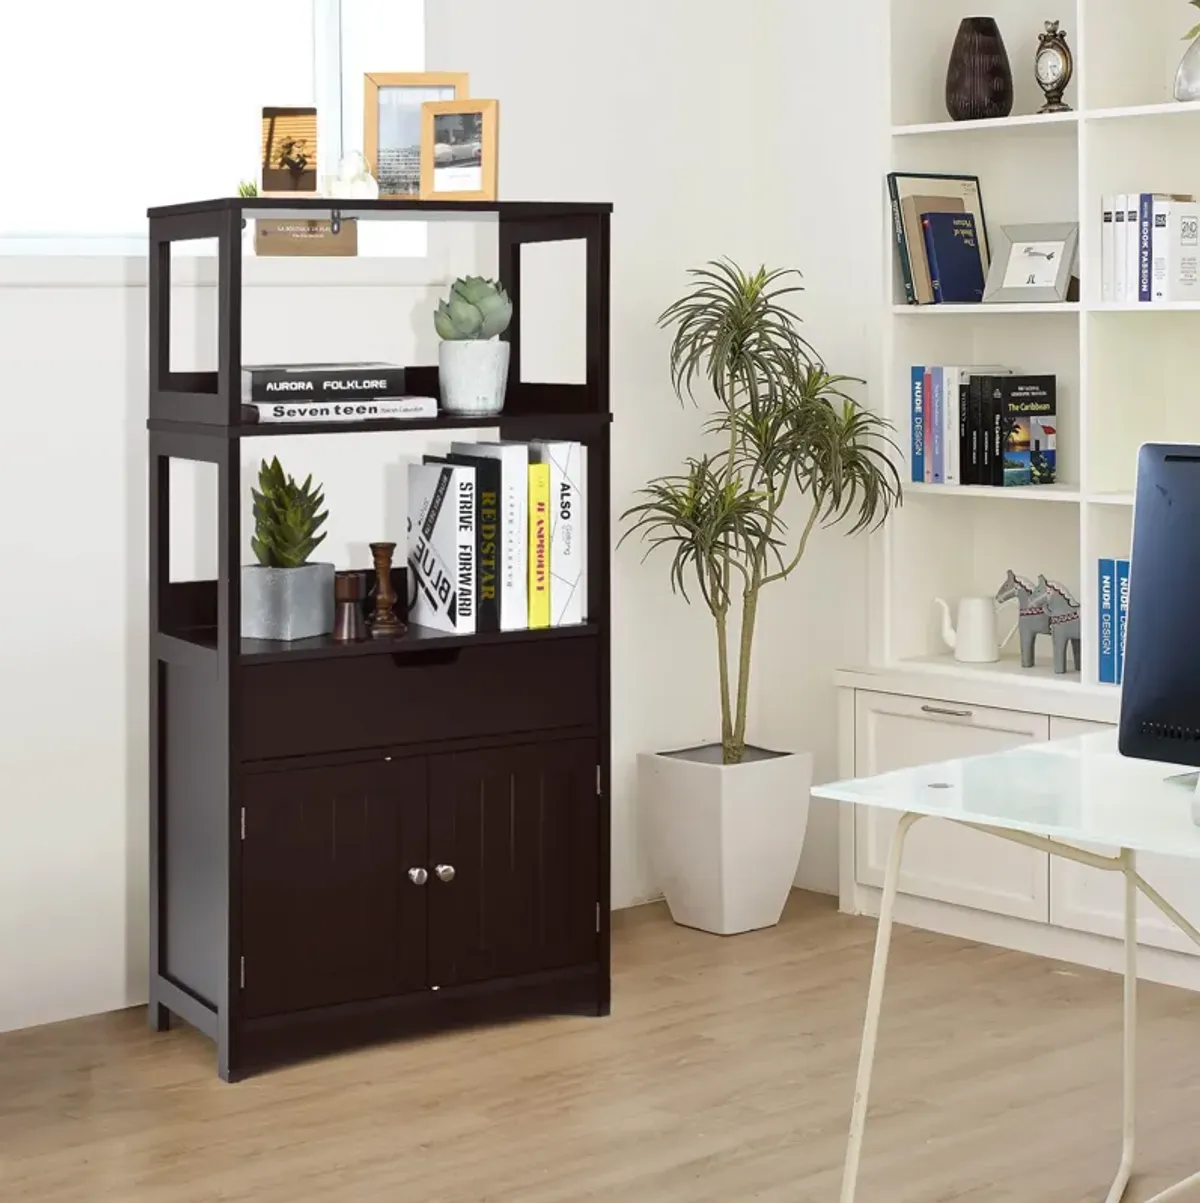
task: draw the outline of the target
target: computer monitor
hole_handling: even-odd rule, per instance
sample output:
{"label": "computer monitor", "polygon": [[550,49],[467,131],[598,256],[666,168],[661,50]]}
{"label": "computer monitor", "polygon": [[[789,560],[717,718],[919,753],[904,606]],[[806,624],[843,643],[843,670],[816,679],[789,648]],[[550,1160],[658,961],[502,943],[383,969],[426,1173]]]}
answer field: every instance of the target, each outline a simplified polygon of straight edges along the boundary
{"label": "computer monitor", "polygon": [[1125,756],[1193,767],[1200,766],[1200,445],[1145,444],[1139,451],[1135,500],[1118,749]]}

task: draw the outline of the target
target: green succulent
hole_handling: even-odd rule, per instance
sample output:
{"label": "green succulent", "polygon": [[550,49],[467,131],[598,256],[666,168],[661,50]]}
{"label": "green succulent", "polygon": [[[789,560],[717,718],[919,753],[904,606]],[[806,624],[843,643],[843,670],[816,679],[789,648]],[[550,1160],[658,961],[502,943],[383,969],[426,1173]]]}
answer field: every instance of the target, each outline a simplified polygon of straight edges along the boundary
{"label": "green succulent", "polygon": [[257,489],[252,489],[255,532],[250,545],[262,566],[294,569],[302,566],[327,535],[315,533],[328,517],[328,512],[318,512],[324,501],[320,484],[313,488],[311,473],[301,487],[283,469],[276,457],[269,463],[264,459],[261,464]]}
{"label": "green succulent", "polygon": [[508,328],[512,317],[512,303],[502,286],[497,282],[474,276],[469,276],[455,280],[448,298],[440,303],[434,315],[435,329],[443,340],[484,340],[498,337]]}
{"label": "green succulent", "polygon": [[244,198],[258,196],[258,187],[252,180],[244,180],[239,183],[237,189],[237,195]]}

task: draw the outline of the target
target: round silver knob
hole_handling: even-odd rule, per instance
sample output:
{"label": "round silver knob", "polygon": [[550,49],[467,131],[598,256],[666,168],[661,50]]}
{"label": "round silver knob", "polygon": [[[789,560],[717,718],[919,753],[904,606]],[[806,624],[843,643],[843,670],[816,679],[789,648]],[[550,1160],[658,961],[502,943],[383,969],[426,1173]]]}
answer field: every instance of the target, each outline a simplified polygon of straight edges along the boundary
{"label": "round silver knob", "polygon": [[445,883],[453,882],[456,874],[455,868],[452,865],[443,864],[435,866],[435,873],[439,880]]}
{"label": "round silver knob", "polygon": [[411,882],[418,886],[424,885],[428,879],[428,874],[426,869],[422,867],[415,867],[408,870],[408,876]]}

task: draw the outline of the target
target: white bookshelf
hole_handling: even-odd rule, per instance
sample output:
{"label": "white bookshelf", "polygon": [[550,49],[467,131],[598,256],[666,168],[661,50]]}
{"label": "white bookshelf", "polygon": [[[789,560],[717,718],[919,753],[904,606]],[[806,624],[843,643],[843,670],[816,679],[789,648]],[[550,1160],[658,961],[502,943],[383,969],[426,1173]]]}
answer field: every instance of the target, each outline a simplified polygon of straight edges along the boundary
{"label": "white bookshelf", "polygon": [[[1099,293],[1101,195],[1134,190],[1200,193],[1200,107],[1172,100],[1173,79],[1195,11],[1181,0],[1076,0],[1049,8],[1040,0],[996,0],[986,9],[1000,24],[1013,68],[1016,99],[1012,116],[998,121],[951,122],[944,107],[945,69],[959,21],[978,9],[964,0],[891,0],[890,161],[886,170],[955,172],[979,175],[989,230],[1015,223],[1079,221],[1081,302],[1055,305],[907,306],[895,253],[885,187],[881,207],[887,235],[881,369],[882,401],[905,456],[905,504],[883,534],[874,609],[873,656],[886,669],[933,678],[1002,684],[1013,708],[1038,712],[1064,691],[1116,699],[1116,690],[1098,683],[1095,634],[1097,558],[1129,554],[1136,452],[1141,442],[1158,439],[1200,442],[1200,305],[1104,305]],[[1009,490],[909,484],[909,375],[912,364],[1003,363],[1029,373],[1054,373],[1058,378],[1058,486]],[[1083,602],[1084,657],[1083,674],[1057,678],[1043,666],[1021,671],[1014,639],[1001,665],[978,668],[956,664],[943,644],[934,599],[994,594],[1009,568],[1029,578],[1042,572],[1067,584]],[[1059,18],[1076,56],[1076,71],[1066,98],[1073,112],[1039,117],[1043,97],[1033,77],[1034,49],[1046,18]]]}

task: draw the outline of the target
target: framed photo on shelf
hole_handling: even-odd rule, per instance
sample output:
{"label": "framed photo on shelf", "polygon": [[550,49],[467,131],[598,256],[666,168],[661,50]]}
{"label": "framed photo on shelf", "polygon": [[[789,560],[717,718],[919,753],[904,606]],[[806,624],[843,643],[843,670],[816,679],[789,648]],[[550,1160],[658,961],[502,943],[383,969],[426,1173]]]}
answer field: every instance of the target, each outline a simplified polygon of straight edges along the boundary
{"label": "framed photo on shelf", "polygon": [[464,73],[369,73],[364,76],[364,119],[363,150],[368,166],[378,183],[380,199],[419,199],[421,188],[422,107],[426,102],[464,100],[469,94],[468,74]]}
{"label": "framed photo on shelf", "polygon": [[263,107],[261,118],[261,166],[260,193],[309,193],[317,190],[317,110],[313,107],[272,107]]}
{"label": "framed photo on shelf", "polygon": [[422,199],[496,201],[497,194],[498,101],[490,99],[426,103],[423,107],[420,172],[420,195]]}
{"label": "framed photo on shelf", "polygon": [[988,275],[983,299],[984,303],[1047,303],[1064,302],[1072,298],[1078,251],[1079,231],[1078,222],[1002,226],[994,233],[992,262]]}

